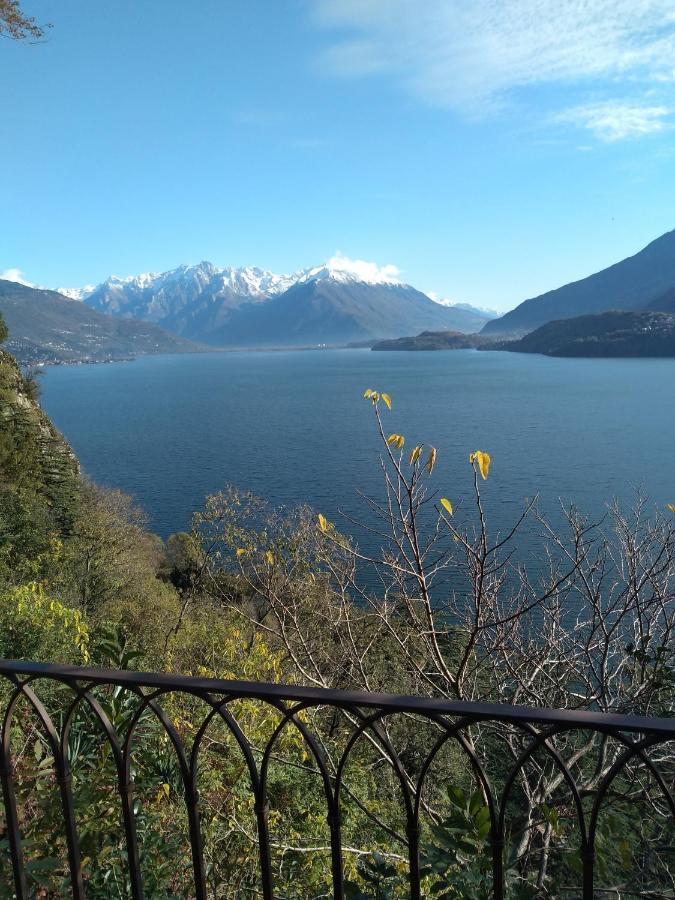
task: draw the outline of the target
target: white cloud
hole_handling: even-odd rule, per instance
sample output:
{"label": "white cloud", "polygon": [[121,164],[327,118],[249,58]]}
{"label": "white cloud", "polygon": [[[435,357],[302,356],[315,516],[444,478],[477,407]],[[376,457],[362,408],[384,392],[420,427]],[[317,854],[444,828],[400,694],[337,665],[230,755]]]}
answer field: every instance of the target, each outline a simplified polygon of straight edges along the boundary
{"label": "white cloud", "polygon": [[399,283],[400,270],[397,266],[390,264],[379,267],[378,263],[350,258],[338,252],[326,262],[326,267],[333,272],[342,272],[356,277],[363,281],[383,283]]}
{"label": "white cloud", "polygon": [[557,115],[555,121],[591,131],[599,139],[606,142],[612,142],[662,131],[669,125],[667,120],[671,112],[670,108],[663,106],[642,106],[610,102],[596,104],[590,104],[569,109]]}
{"label": "white cloud", "polygon": [[[603,100],[614,103],[629,90],[641,96],[649,89],[672,91],[675,80],[675,2],[671,0],[423,0],[314,0],[314,17],[319,26],[341,33],[320,58],[326,70],[341,75],[392,74],[413,94],[427,102],[473,116],[483,116],[526,95],[532,88],[561,87],[574,91],[578,106],[579,93],[590,87],[597,93],[599,87],[606,92]],[[647,119],[661,106],[661,98],[648,107]],[[626,136],[637,134],[636,128],[629,128]]]}
{"label": "white cloud", "polygon": [[9,268],[0,272],[0,279],[15,282],[30,287],[34,286],[32,283],[24,278],[24,273],[18,268]]}

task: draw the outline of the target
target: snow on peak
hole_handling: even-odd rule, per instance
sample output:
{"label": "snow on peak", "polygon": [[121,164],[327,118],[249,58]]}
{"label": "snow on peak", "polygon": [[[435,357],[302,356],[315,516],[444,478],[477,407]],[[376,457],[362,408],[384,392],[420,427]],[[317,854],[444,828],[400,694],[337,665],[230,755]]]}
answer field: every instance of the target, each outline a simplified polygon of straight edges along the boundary
{"label": "snow on peak", "polygon": [[478,306],[465,302],[452,300],[448,298],[440,298],[437,293],[428,290],[426,293],[428,297],[438,304],[447,307],[460,309],[490,318],[495,318],[504,314],[488,308]]}
{"label": "snow on peak", "polygon": [[59,287],[55,290],[60,294],[72,300],[82,301],[92,294],[96,288],[96,285],[89,284],[81,288],[71,288]]}
{"label": "snow on peak", "polygon": [[387,265],[380,267],[377,263],[360,260],[355,260],[338,253],[322,265],[303,271],[297,279],[299,283],[324,280],[328,279],[340,282],[358,282],[376,284],[390,284],[397,285],[402,283],[398,278],[399,270],[395,265]]}
{"label": "snow on peak", "polygon": [[71,299],[84,300],[100,288],[119,296],[138,297],[158,294],[176,284],[196,283],[198,291],[205,289],[208,284],[215,292],[226,291],[242,296],[261,298],[283,293],[295,284],[324,280],[330,280],[343,283],[400,284],[398,267],[391,265],[380,266],[376,263],[350,258],[338,253],[321,265],[289,274],[279,274],[253,266],[221,268],[205,260],[195,265],[183,265],[163,273],[148,272],[137,275],[123,276],[112,275],[99,286],[90,285],[80,288],[58,288],[60,292]]}
{"label": "snow on peak", "polygon": [[295,275],[277,274],[257,267],[245,266],[247,267],[235,268],[231,267],[219,270],[219,275],[222,280],[223,287],[227,287],[237,294],[248,296],[268,296],[274,294],[282,293],[290,287],[297,279]]}

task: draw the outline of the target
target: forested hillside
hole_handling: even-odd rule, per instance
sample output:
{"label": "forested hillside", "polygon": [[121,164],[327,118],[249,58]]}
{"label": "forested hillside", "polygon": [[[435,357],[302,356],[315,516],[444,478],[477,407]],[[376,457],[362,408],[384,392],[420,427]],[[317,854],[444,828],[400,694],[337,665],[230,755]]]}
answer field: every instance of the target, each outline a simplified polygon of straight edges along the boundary
{"label": "forested hillside", "polygon": [[45,290],[10,281],[0,279],[0,313],[10,330],[7,346],[16,357],[24,363],[97,362],[126,359],[143,354],[195,352],[198,346],[151,323],[128,318],[116,318],[93,310],[54,291]]}

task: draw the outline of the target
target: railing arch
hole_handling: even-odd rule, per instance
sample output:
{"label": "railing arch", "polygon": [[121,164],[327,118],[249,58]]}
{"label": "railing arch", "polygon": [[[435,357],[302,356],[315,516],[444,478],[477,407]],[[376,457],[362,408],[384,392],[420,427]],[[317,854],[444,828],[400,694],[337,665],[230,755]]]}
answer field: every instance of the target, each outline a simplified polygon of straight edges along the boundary
{"label": "railing arch", "polygon": [[[79,839],[70,781],[69,740],[74,730],[83,726],[77,712],[87,709],[103,742],[108,742],[118,780],[130,897],[145,897],[134,811],[134,750],[141,722],[151,719],[173,749],[184,791],[193,874],[189,895],[202,899],[208,896],[198,783],[204,739],[213,722],[220,721],[240,751],[255,809],[260,868],[260,893],[268,900],[276,896],[266,806],[269,765],[284,729],[296,729],[321,780],[330,837],[332,895],[337,900],[344,898],[344,871],[341,822],[345,772],[354,751],[366,734],[391,768],[394,783],[400,784],[402,816],[406,823],[409,897],[422,897],[419,842],[422,796],[435,760],[446,745],[457,744],[484,794],[489,812],[493,897],[505,897],[503,851],[506,834],[506,807],[522,769],[541,749],[570,792],[581,839],[579,854],[582,870],[576,895],[588,900],[596,896],[594,857],[598,818],[613,783],[630,766],[639,765],[656,783],[668,811],[675,817],[672,767],[664,774],[649,752],[664,747],[675,739],[675,721],[670,719],[457,702],[428,698],[328,690],[295,686],[64,666],[0,659],[1,710],[0,775],[3,790],[5,835],[13,872],[14,895],[21,900],[31,897],[22,845],[23,820],[17,794],[22,774],[13,756],[11,735],[14,709],[23,698],[43,728],[53,759],[61,798],[72,897],[85,897],[86,887],[81,867]],[[584,810],[576,777],[556,741],[577,732],[615,739],[621,747],[598,782],[588,814]],[[412,774],[387,734],[387,722],[398,716],[430,725],[430,747]],[[487,724],[515,737],[512,747],[523,747],[500,770],[499,792],[473,740]],[[232,710],[233,700],[256,701],[279,714],[264,747],[253,747]],[[165,708],[167,699],[177,695],[203,700],[205,709],[188,748]],[[346,735],[330,766],[324,758],[322,744],[311,726],[326,709],[339,716]],[[96,695],[98,690],[126,691],[136,704],[121,733]],[[56,714],[39,695],[41,685],[59,685],[54,697],[70,690],[73,696]],[[317,715],[309,724],[300,716],[305,710]],[[472,728],[470,743],[464,732]]]}

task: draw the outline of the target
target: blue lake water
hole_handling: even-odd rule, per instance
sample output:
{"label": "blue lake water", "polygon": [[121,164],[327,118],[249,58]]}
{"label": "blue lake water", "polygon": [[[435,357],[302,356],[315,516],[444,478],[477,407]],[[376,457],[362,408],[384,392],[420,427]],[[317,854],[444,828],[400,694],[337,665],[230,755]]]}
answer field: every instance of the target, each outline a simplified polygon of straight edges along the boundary
{"label": "blue lake water", "polygon": [[457,505],[470,500],[471,473],[467,455],[475,448],[490,451],[494,463],[483,492],[493,523],[503,529],[521,510],[524,498],[539,494],[544,510],[554,511],[562,498],[597,518],[614,497],[630,503],[640,487],[657,507],[675,501],[675,360],[571,360],[495,352],[374,353],[363,349],[296,352],[224,353],[141,358],[131,363],[49,368],[43,381],[43,405],[77,452],[86,473],[101,484],[118,487],[134,495],[149,515],[151,527],[163,536],[188,527],[192,513],[209,493],[231,484],[259,493],[275,505],[309,503],[349,532],[336,513],[337,506],[362,518],[367,514],[357,492],[382,495],[372,408],[361,396],[367,386],[392,394],[393,411],[383,411],[388,431],[404,433],[408,445],[424,442],[440,449],[432,484]]}

